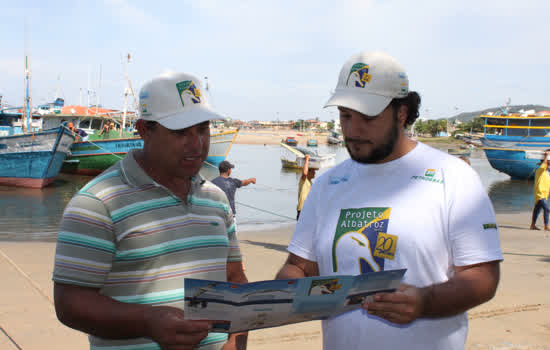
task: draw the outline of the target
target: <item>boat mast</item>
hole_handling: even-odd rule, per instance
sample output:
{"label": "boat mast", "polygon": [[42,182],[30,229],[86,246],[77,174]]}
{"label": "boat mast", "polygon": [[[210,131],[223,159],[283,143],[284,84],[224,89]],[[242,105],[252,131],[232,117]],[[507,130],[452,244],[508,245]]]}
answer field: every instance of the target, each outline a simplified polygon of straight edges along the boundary
{"label": "boat mast", "polygon": [[31,131],[31,122],[32,118],[31,113],[32,100],[31,93],[31,78],[30,59],[28,55],[25,55],[25,95],[24,104],[22,112],[23,118],[22,126],[24,132]]}
{"label": "boat mast", "polygon": [[127,57],[127,59],[124,66],[125,66],[125,77],[127,85],[124,91],[124,104],[122,124],[120,134],[122,138],[123,134],[123,131],[125,127],[127,115],[127,99],[129,94],[133,95],[134,101],[135,111],[137,112],[139,110],[137,100],[132,86],[131,81],[129,78],[128,69],[128,63],[130,62],[131,56],[128,52]]}
{"label": "boat mast", "polygon": [[96,98],[96,115],[98,114],[98,110],[100,102],[100,96],[102,77],[102,66],[100,63],[99,70],[99,79],[98,90]]}

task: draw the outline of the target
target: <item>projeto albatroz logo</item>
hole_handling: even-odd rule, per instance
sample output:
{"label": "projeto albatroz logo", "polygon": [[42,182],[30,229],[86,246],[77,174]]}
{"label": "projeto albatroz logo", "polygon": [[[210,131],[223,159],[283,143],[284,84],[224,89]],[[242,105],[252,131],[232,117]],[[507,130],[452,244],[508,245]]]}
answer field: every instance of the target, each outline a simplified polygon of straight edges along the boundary
{"label": "projeto albatroz logo", "polygon": [[201,93],[192,80],[188,80],[177,83],[176,85],[183,107],[187,103],[191,103],[196,104],[201,102]]}
{"label": "projeto albatroz logo", "polygon": [[350,83],[350,77],[352,80],[352,84],[354,81],[354,86],[357,87],[364,88],[366,85],[366,83],[369,83],[372,77],[369,73],[369,65],[362,63],[356,63],[351,67],[346,84],[348,87]]}

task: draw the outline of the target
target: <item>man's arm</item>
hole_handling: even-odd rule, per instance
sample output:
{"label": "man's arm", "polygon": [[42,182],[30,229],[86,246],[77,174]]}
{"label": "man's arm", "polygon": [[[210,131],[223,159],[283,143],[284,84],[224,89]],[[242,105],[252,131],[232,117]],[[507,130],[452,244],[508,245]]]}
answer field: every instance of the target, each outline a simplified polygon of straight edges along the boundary
{"label": "man's arm", "polygon": [[548,163],[547,163],[549,152],[550,151],[545,151],[544,154],[544,159],[543,159],[540,167],[543,169],[547,169],[548,167]]}
{"label": "man's arm", "polygon": [[98,337],[109,339],[124,339],[144,337],[150,338],[159,344],[163,350],[188,348],[193,349],[202,339],[206,337],[211,326],[209,321],[196,321],[184,320],[184,313],[182,309],[165,306],[154,306],[126,303],[120,302],[99,293],[99,289],[65,284],[54,283],[54,292],[55,308],[58,319],[67,326]]}
{"label": "man's arm", "polygon": [[310,157],[309,155],[305,155],[304,165],[302,169],[302,175],[301,179],[303,179],[307,178],[308,173],[309,169],[309,161]]}
{"label": "man's arm", "polygon": [[313,261],[307,260],[292,253],[289,253],[288,257],[285,263],[276,275],[276,279],[295,279],[299,278],[315,276],[319,276],[319,271],[318,264]]}
{"label": "man's arm", "polygon": [[456,274],[447,282],[420,288],[404,284],[400,286],[399,290],[393,293],[381,293],[374,296],[374,301],[363,304],[363,308],[371,314],[385,319],[391,322],[401,324],[409,323],[418,318],[436,318],[456,315],[492,299],[496,291],[500,277],[499,260],[485,263],[459,267],[455,267]]}
{"label": "man's arm", "polygon": [[241,186],[246,186],[251,183],[256,184],[256,178],[248,178],[250,179],[241,180]]}
{"label": "man's arm", "polygon": [[[227,265],[227,281],[231,282],[240,283],[248,283],[248,280],[244,272],[242,262],[228,262]],[[242,350],[246,349],[248,332],[243,332],[239,333],[235,333],[230,335],[228,340],[224,346],[223,346],[222,350]]]}

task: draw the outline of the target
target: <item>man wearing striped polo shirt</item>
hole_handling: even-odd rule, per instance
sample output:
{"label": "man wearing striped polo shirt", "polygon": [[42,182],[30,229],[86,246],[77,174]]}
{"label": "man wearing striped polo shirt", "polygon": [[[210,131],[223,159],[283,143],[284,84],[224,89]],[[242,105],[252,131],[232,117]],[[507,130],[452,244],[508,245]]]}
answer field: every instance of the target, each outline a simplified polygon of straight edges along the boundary
{"label": "man wearing striped polo shirt", "polygon": [[194,76],[181,73],[170,73],[151,80],[140,90],[140,118],[135,125],[144,142],[143,149],[129,151],[123,159],[87,184],[73,197],[65,210],[59,232],[53,273],[55,306],[58,318],[67,326],[89,334],[91,349],[119,349],[233,349],[246,347],[246,334],[229,335],[209,332],[212,322],[184,320],[184,277],[246,283],[230,205],[223,191],[200,176],[199,171],[208,154],[210,139],[209,120],[222,118],[211,110],[202,91],[201,82]]}

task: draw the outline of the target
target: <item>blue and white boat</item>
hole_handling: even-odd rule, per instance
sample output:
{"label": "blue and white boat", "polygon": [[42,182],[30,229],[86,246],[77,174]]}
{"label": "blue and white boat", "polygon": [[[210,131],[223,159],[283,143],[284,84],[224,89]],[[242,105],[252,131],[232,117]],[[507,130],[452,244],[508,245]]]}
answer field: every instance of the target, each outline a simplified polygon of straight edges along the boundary
{"label": "blue and white boat", "polygon": [[539,163],[542,152],[550,149],[550,113],[546,112],[540,112],[536,114],[484,115],[480,116],[485,119],[484,132],[484,136],[481,140],[486,155],[489,162],[494,169],[507,174],[513,179],[533,179]]}
{"label": "blue and white boat", "polygon": [[65,159],[70,152],[69,150],[75,138],[69,131],[62,127],[40,131],[35,123],[29,122],[25,128],[25,118],[20,114],[0,112],[0,185],[41,188],[51,183],[57,176]]}
{"label": "blue and white boat", "polygon": [[24,105],[21,109],[13,108],[4,110],[0,108],[0,185],[41,188],[51,183],[57,176],[75,138],[71,132],[63,127],[57,127],[52,129],[42,130],[42,118],[32,114],[30,87],[31,74],[29,57],[25,55],[25,96]]}

